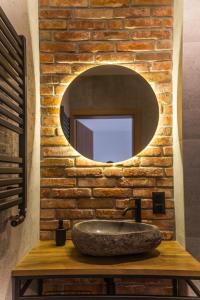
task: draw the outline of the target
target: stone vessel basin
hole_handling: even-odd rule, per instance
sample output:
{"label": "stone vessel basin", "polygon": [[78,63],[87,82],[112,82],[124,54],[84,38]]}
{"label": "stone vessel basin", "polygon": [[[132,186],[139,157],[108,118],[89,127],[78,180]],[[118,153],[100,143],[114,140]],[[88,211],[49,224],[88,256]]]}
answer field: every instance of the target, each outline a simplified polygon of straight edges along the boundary
{"label": "stone vessel basin", "polygon": [[157,227],[152,225],[141,223],[137,223],[125,221],[92,220],[91,220],[78,223],[73,226],[72,233],[72,239],[75,246],[82,254],[90,255],[95,256],[106,256],[127,255],[143,253],[149,252],[155,248],[160,244],[161,240],[161,236],[160,232]]}

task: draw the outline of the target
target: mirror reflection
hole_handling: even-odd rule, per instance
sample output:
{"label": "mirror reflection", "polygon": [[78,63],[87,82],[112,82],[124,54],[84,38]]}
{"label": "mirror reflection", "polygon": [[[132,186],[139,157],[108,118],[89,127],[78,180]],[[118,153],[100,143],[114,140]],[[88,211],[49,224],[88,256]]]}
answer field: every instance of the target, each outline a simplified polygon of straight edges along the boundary
{"label": "mirror reflection", "polygon": [[73,147],[81,154],[90,159],[101,162],[117,162],[125,160],[137,154],[147,146],[155,133],[157,127],[159,116],[159,111],[156,97],[151,87],[145,79],[137,73],[125,67],[113,65],[106,65],[92,68],[78,76],[68,87],[63,96],[60,111],[61,124],[64,134]]}

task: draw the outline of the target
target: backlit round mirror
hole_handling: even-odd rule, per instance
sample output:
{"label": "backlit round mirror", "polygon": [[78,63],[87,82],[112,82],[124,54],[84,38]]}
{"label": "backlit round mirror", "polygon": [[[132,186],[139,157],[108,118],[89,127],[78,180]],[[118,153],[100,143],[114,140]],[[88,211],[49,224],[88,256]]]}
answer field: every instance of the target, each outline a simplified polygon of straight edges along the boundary
{"label": "backlit round mirror", "polygon": [[134,71],[125,67],[113,65],[104,65],[92,68],[84,72],[73,80],[65,92],[61,104],[60,111],[61,125],[65,136],[72,146],[82,155],[90,159],[101,162],[119,162],[130,158],[136,155],[148,145],[156,130],[159,118],[159,110],[156,97],[149,83],[140,75]]}

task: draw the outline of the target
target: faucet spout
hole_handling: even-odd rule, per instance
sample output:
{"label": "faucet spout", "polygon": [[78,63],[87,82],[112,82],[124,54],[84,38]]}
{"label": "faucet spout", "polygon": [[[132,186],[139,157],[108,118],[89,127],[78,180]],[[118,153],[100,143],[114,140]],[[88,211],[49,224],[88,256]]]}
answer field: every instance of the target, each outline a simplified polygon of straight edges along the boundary
{"label": "faucet spout", "polygon": [[135,208],[131,208],[129,207],[125,208],[122,212],[122,215],[125,216],[128,211],[133,210],[135,211],[135,221],[137,222],[141,222],[141,199],[138,198],[133,200],[135,200]]}
{"label": "faucet spout", "polygon": [[135,209],[133,208],[126,207],[122,212],[122,215],[125,216],[128,211],[133,210]]}

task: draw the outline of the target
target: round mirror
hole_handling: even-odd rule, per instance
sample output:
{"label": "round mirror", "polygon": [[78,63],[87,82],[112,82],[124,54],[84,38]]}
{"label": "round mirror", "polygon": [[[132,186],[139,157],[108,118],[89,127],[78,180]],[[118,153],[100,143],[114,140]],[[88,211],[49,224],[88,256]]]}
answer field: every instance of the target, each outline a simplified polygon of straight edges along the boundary
{"label": "round mirror", "polygon": [[119,162],[133,157],[147,146],[154,135],[156,130],[159,118],[159,110],[156,97],[149,83],[140,75],[134,71],[125,67],[113,65],[105,65],[92,68],[86,71],[74,79],[64,93],[60,109],[61,125],[65,136],[72,146],[81,154],[90,159],[101,162]]}

